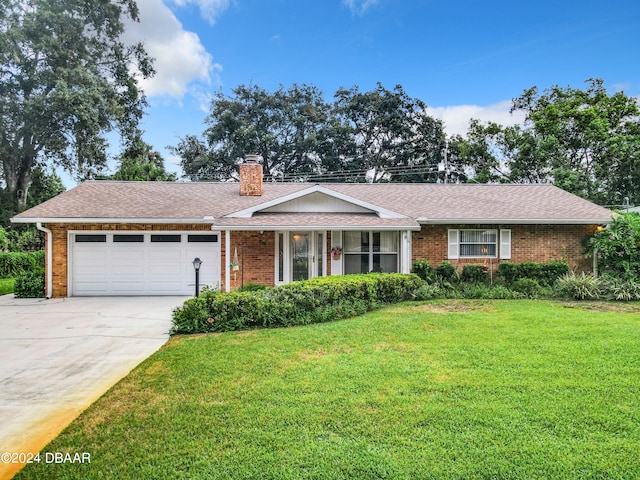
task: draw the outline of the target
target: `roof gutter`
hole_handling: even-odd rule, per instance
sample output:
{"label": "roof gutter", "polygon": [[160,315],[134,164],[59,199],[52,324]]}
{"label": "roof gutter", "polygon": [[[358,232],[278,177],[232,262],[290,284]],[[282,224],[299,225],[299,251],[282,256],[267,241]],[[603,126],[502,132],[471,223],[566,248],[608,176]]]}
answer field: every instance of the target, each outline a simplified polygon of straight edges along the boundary
{"label": "roof gutter", "polygon": [[210,224],[214,222],[214,217],[184,218],[126,218],[76,217],[62,217],[40,218],[28,218],[14,217],[9,220],[13,223],[73,223],[78,224],[93,223],[128,224]]}
{"label": "roof gutter", "polygon": [[47,260],[46,297],[51,298],[53,293],[52,288],[52,265],[53,261],[52,256],[52,231],[42,226],[41,222],[36,222],[36,228],[46,234],[46,238],[47,252],[46,256]]}
{"label": "roof gutter", "polygon": [[440,219],[430,219],[422,217],[415,220],[421,224],[432,224],[436,225],[447,224],[500,224],[504,225],[509,224],[520,224],[531,225],[535,224],[544,225],[581,225],[608,224],[612,222],[612,218],[604,219],[559,219],[537,218],[514,219],[502,218],[462,218]]}

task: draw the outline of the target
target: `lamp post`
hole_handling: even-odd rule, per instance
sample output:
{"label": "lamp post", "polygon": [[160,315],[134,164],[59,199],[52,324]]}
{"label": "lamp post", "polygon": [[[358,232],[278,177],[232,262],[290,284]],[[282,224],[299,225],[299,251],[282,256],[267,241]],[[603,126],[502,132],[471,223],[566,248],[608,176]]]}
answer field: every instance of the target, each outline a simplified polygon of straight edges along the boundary
{"label": "lamp post", "polygon": [[199,293],[199,272],[202,262],[197,256],[193,261],[192,263],[194,267],[195,271],[195,296],[198,297]]}

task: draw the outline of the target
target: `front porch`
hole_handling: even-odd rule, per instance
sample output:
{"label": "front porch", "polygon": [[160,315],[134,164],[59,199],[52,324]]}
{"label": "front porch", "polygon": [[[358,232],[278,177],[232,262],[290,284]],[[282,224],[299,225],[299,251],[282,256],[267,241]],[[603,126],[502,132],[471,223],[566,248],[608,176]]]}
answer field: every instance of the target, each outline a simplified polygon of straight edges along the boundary
{"label": "front porch", "polygon": [[277,230],[224,230],[222,237],[222,262],[224,274],[221,290],[229,292],[249,283],[257,283],[273,286],[322,276],[377,272],[391,272],[409,273],[411,269],[411,230],[379,229],[338,230],[334,229],[309,229],[296,228]]}

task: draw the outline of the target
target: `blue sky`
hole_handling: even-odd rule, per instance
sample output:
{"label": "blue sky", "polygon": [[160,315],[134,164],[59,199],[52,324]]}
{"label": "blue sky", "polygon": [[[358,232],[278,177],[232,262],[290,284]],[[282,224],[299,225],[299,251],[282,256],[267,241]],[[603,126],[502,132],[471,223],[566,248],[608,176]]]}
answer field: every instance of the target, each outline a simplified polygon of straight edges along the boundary
{"label": "blue sky", "polygon": [[329,99],[338,88],[358,85],[363,92],[373,88],[378,81],[389,89],[400,83],[409,95],[426,101],[432,115],[443,119],[449,133],[464,133],[470,117],[514,124],[522,119],[508,115],[510,100],[534,85],[542,89],[555,85],[583,88],[586,78],[603,78],[608,89],[640,97],[640,4],[635,0],[536,1],[338,0],[138,0],[142,22],[127,27],[126,38],[144,41],[149,53],[156,58],[157,76],[143,83],[150,105],[143,125],[146,141],[163,154],[171,171],[180,171],[165,146],[176,144],[182,135],[201,134],[211,93],[220,90],[228,94],[238,85],[252,83],[270,90],[296,83],[316,84]]}

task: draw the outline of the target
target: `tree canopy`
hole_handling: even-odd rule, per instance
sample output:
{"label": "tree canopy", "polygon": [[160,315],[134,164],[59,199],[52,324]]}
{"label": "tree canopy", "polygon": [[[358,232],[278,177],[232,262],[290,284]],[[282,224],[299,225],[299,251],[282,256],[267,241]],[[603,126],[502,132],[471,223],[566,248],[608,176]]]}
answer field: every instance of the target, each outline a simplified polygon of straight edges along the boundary
{"label": "tree canopy", "polygon": [[0,0],[0,117],[2,124],[0,143],[3,187],[15,212],[27,207],[29,189],[35,167],[60,166],[80,178],[90,177],[106,163],[106,132],[117,128],[125,140],[139,137],[138,123],[143,113],[145,99],[136,82],[136,76],[149,77],[154,73],[151,59],[140,44],[126,45],[122,42],[123,20],[127,17],[137,21],[138,11],[135,0],[32,0],[28,2],[17,0]]}
{"label": "tree canopy", "polygon": [[317,87],[302,84],[270,92],[253,85],[236,87],[231,96],[216,93],[211,105],[211,112],[206,120],[207,128],[202,138],[192,135],[184,136],[173,150],[181,157],[183,170],[193,180],[203,179],[224,180],[235,178],[238,164],[246,153],[257,153],[262,155],[266,177],[276,180],[305,180],[311,178],[317,181],[335,180],[350,181],[408,181],[401,176],[409,170],[413,175],[409,181],[424,181],[425,176],[438,172],[437,165],[444,153],[445,139],[442,123],[426,114],[426,104],[419,100],[409,97],[398,84],[391,92],[379,84],[372,92],[361,92],[357,87],[337,90],[334,103],[327,102]]}
{"label": "tree canopy", "polygon": [[524,111],[526,120],[523,126],[504,127],[493,123],[472,122],[465,149],[465,161],[476,181],[497,181],[527,183],[551,182],[560,187],[597,203],[622,206],[627,198],[632,203],[640,203],[640,108],[636,99],[621,92],[608,94],[601,79],[589,79],[585,90],[555,86],[540,93],[537,87],[530,88],[513,101],[512,111]]}
{"label": "tree canopy", "polygon": [[124,151],[118,159],[119,165],[117,169],[112,175],[104,176],[99,176],[96,178],[107,180],[132,181],[177,181],[177,175],[166,171],[163,158],[158,152],[153,150],[153,147],[141,140],[137,140]]}

